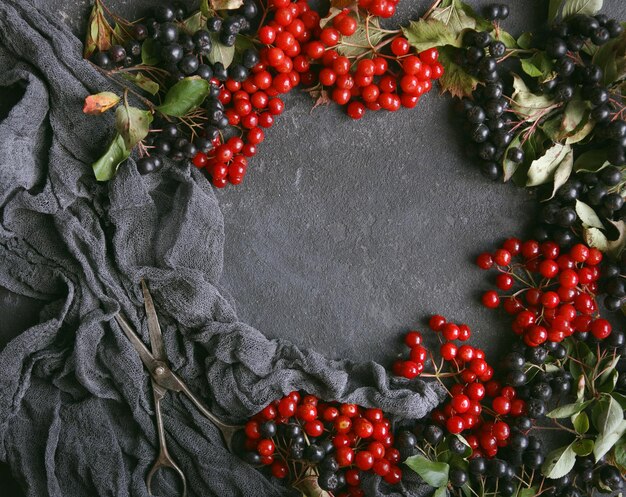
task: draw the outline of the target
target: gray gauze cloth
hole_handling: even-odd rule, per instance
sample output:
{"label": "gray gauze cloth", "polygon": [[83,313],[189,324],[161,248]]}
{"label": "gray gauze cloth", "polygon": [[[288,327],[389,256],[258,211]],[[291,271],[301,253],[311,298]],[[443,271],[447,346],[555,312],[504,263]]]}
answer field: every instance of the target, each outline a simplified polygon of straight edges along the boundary
{"label": "gray gauze cloth", "polygon": [[[8,87],[23,87],[24,94],[0,125],[0,284],[13,292],[46,302],[37,324],[10,341],[0,354],[0,460],[7,461],[29,497],[146,496],[145,476],[156,456],[157,438],[149,378],[135,350],[111,318],[121,309],[148,341],[139,282],[143,277],[150,285],[163,326],[167,351],[174,369],[216,413],[231,422],[241,421],[289,391],[301,389],[323,398],[379,407],[399,418],[421,418],[439,402],[441,392],[432,383],[393,381],[380,364],[330,360],[284,341],[268,340],[258,331],[238,320],[232,304],[219,290],[223,261],[224,221],[210,183],[194,168],[167,165],[159,174],[140,177],[132,160],[122,166],[116,178],[107,184],[96,183],[90,165],[111,139],[112,116],[91,117],[81,114],[84,97],[110,88],[108,80],[81,58],[82,44],[63,25],[42,15],[30,0],[0,0],[0,98],[6,98]],[[182,395],[168,395],[162,407],[170,451],[187,476],[190,496],[294,496],[295,492],[244,463],[224,449],[218,432]],[[429,491],[411,476],[392,490],[373,477],[365,482],[368,495],[419,495]],[[169,476],[156,479],[160,495],[173,495],[177,481]],[[299,342],[298,329],[293,329],[293,343]]]}

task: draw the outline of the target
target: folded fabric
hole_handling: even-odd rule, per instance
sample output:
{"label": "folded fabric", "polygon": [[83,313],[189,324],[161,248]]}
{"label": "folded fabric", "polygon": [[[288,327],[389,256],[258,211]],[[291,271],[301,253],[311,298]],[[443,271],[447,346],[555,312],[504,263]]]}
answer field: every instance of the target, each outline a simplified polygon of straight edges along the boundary
{"label": "folded fabric", "polygon": [[[324,398],[377,406],[400,418],[422,418],[438,403],[441,393],[435,385],[417,381],[395,385],[380,364],[333,361],[284,341],[268,340],[258,331],[239,321],[233,307],[218,288],[223,262],[224,222],[210,183],[195,169],[169,164],[158,174],[140,177],[132,160],[122,166],[117,177],[106,185],[95,182],[90,165],[110,139],[110,116],[95,118],[81,114],[84,96],[111,88],[109,82],[81,57],[82,44],[61,24],[44,16],[29,0],[0,0],[0,99],[8,87],[22,87],[23,95],[0,125],[0,284],[15,293],[45,301],[38,324],[24,331],[0,352],[0,459],[8,462],[29,496],[146,496],[145,475],[155,457],[157,444],[149,379],[134,349],[111,318],[121,308],[147,340],[139,282],[142,277],[148,281],[160,315],[166,346],[175,371],[225,420],[238,422],[285,393],[300,388]],[[217,431],[182,397],[169,395],[163,405],[169,449],[187,476],[190,496],[266,496],[295,494],[225,451]],[[403,485],[390,490],[375,477],[367,481],[368,495],[420,495],[429,489],[410,476]],[[162,478],[157,483],[163,495],[171,495],[174,479]],[[298,329],[292,330],[292,343],[298,343]]]}

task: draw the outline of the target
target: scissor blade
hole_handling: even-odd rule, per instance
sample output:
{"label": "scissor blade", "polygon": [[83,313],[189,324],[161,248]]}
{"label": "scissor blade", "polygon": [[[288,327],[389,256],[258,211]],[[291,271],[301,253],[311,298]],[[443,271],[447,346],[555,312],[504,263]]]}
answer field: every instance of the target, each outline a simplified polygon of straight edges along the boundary
{"label": "scissor blade", "polygon": [[164,346],[161,330],[156,311],[151,295],[144,280],[141,280],[141,284],[144,298],[144,304],[147,317],[149,333],[152,351],[155,358],[162,361],[167,362],[167,358]]}
{"label": "scissor blade", "polygon": [[155,361],[155,360],[152,354],[141,340],[132,327],[124,317],[122,314],[117,314],[115,318],[120,327],[134,347],[148,371],[152,373]]}

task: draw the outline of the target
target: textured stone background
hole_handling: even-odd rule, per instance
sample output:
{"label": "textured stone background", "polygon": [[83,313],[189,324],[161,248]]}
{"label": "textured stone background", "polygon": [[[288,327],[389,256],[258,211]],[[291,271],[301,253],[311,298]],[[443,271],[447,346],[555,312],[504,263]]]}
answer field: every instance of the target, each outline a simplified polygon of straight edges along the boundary
{"label": "textured stone background", "polygon": [[[455,128],[449,100],[431,91],[413,111],[369,113],[361,122],[354,122],[335,106],[312,109],[310,97],[296,93],[286,97],[287,109],[269,132],[242,186],[218,192],[227,225],[223,284],[237,302],[240,317],[270,337],[289,337],[302,347],[312,347],[332,357],[387,362],[402,349],[396,343],[401,331],[421,325],[423,318],[436,312],[473,327],[477,341],[491,351],[507,339],[507,326],[498,325],[498,313],[486,311],[476,301],[486,285],[485,275],[471,264],[476,254],[508,236],[524,234],[535,205],[531,195],[512,186],[487,182],[462,156],[462,138]],[[1,343],[37,321],[38,304],[0,290],[0,309],[4,318],[0,329]],[[511,15],[504,28],[517,35],[538,25],[545,16],[547,0],[521,0],[510,3]],[[82,37],[91,0],[38,0],[43,11],[59,17]],[[109,0],[107,4],[128,18],[140,16],[154,0]],[[398,17],[402,20],[418,16],[432,3],[428,0],[403,0]],[[626,1],[606,0],[606,12],[626,19]],[[472,1],[477,6],[492,2]]]}

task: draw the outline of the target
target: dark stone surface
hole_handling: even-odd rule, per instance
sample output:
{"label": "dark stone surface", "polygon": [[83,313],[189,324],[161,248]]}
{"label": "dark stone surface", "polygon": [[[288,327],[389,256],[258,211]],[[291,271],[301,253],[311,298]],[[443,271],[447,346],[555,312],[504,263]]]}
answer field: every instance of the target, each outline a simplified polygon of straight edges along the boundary
{"label": "dark stone surface", "polygon": [[[332,357],[386,362],[402,349],[395,344],[401,331],[420,324],[422,319],[435,311],[473,327],[477,341],[491,351],[507,339],[507,327],[498,324],[498,313],[486,311],[476,301],[487,284],[482,273],[471,264],[476,254],[508,236],[522,234],[534,208],[534,201],[527,192],[509,185],[493,184],[485,180],[463,157],[461,139],[453,123],[449,100],[432,92],[412,111],[370,113],[361,122],[354,122],[335,106],[311,110],[312,100],[300,92],[286,97],[287,110],[267,136],[257,157],[252,160],[243,186],[218,192],[226,223],[224,284],[237,302],[240,317],[270,337],[284,337],[286,330],[299,329],[298,346],[312,347]],[[3,318],[0,341],[5,341],[37,321],[38,302],[20,298],[0,289],[0,308]],[[38,0],[44,12],[58,16],[82,36],[91,0]],[[503,25],[515,35],[536,26],[546,16],[544,0],[511,1],[511,18]],[[141,16],[152,0],[110,0],[106,3],[125,17]],[[401,1],[400,13],[403,18],[423,12],[431,1]],[[606,12],[626,19],[626,6],[621,0],[606,0]],[[479,6],[489,2],[470,2]]]}

